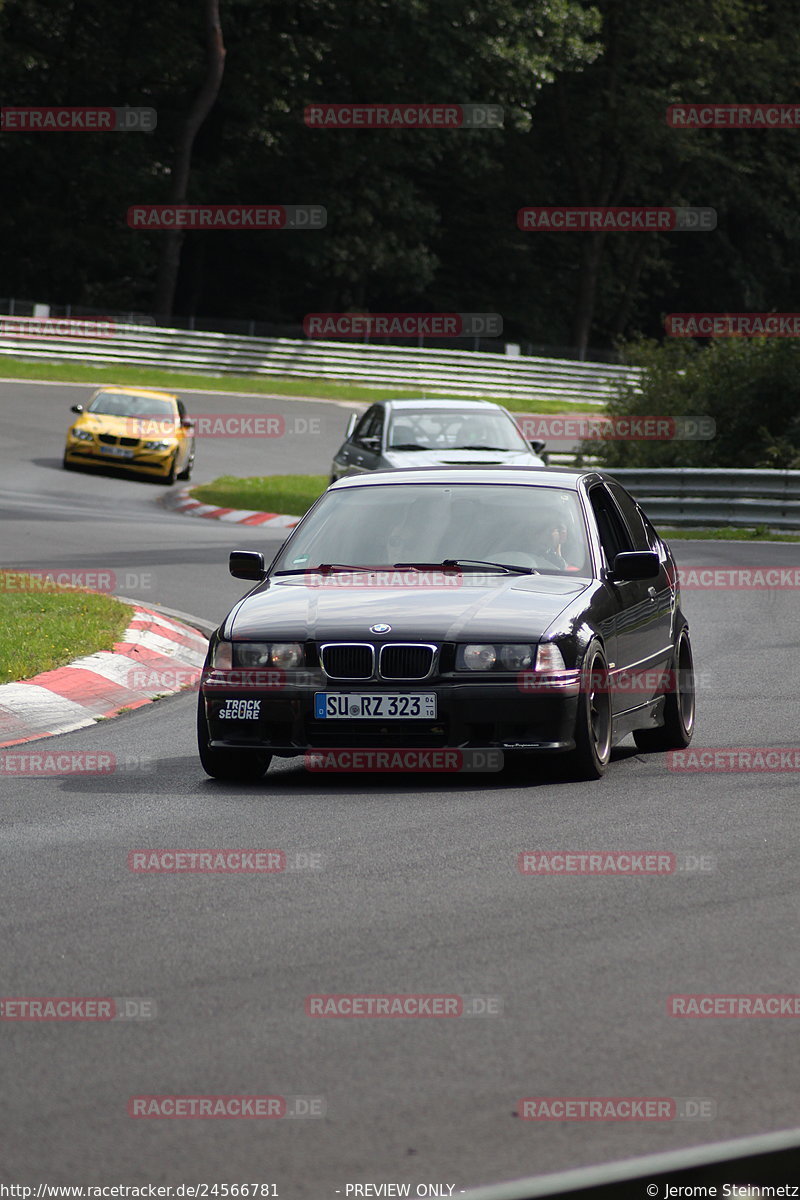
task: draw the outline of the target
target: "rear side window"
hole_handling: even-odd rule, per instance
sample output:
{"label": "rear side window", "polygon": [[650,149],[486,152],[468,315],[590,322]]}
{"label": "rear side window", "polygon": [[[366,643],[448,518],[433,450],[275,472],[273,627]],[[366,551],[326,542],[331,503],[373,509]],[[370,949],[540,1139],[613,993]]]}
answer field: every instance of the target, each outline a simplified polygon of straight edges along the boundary
{"label": "rear side window", "polygon": [[601,544],[608,568],[612,566],[617,553],[626,552],[634,549],[631,537],[611,496],[603,485],[597,485],[589,491],[589,499],[596,521]]}

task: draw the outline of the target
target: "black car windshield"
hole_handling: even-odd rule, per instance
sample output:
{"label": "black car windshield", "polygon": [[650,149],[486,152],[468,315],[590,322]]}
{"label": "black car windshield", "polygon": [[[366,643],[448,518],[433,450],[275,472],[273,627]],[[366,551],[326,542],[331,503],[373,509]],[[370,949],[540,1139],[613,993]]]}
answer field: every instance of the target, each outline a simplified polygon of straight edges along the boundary
{"label": "black car windshield", "polygon": [[343,488],[326,493],[312,513],[294,533],[277,560],[272,572],[308,570],[329,563],[382,567],[403,563],[442,563],[447,559],[478,560],[531,568],[543,573],[592,575],[584,518],[576,492],[563,488],[514,484],[451,483],[433,482]]}
{"label": "black car windshield", "polygon": [[143,416],[176,418],[175,402],[170,400],[127,393],[102,392],[93,399],[87,411],[93,413],[124,417]]}
{"label": "black car windshield", "polygon": [[531,450],[511,419],[501,411],[488,408],[484,411],[473,410],[425,409],[400,409],[392,413],[386,444],[387,449],[416,449],[442,451],[462,449],[486,449],[522,453]]}

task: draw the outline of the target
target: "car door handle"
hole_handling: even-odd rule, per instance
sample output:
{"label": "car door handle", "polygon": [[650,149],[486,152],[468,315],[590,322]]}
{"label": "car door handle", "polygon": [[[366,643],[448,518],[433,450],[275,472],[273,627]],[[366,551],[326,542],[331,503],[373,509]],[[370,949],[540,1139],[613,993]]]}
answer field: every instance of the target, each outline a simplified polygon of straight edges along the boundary
{"label": "car door handle", "polygon": [[657,592],[655,587],[651,586],[647,588],[648,596],[651,602],[655,603],[657,598]]}

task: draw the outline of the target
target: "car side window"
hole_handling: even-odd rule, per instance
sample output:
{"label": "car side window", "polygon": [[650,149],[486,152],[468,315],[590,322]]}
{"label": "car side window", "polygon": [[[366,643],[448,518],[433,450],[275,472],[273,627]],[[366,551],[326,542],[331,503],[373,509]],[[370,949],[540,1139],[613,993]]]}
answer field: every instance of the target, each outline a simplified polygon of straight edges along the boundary
{"label": "car side window", "polygon": [[648,551],[652,548],[644,522],[644,517],[636,502],[624,488],[618,482],[609,482],[607,486],[617,502],[632,536],[635,550]]}
{"label": "car side window", "polygon": [[181,399],[176,400],[179,417],[182,420],[186,418],[187,414],[185,405]]}
{"label": "car side window", "polygon": [[634,547],[631,536],[609,492],[604,485],[597,484],[589,490],[589,499],[596,521],[600,540],[607,567],[612,566],[617,553],[632,551]]}

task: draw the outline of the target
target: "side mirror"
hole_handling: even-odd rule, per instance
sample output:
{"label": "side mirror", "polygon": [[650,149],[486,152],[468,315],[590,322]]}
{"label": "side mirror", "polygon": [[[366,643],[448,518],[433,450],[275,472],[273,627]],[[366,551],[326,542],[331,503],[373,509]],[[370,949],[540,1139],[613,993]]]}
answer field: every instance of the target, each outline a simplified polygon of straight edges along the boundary
{"label": "side mirror", "polygon": [[186,417],[182,417],[180,423],[181,427],[188,429],[194,429],[196,424],[193,418]]}
{"label": "side mirror", "polygon": [[659,570],[659,559],[657,553],[650,551],[621,552],[615,556],[612,572],[613,579],[617,581],[634,581],[651,579],[657,577]]}
{"label": "side mirror", "polygon": [[230,574],[235,578],[247,580],[260,581],[264,578],[266,573],[263,553],[250,551],[231,551],[229,558],[229,566]]}
{"label": "side mirror", "polygon": [[358,418],[358,413],[352,413],[348,419],[345,437],[349,439],[356,426]]}
{"label": "side mirror", "polygon": [[83,413],[84,409],[83,405],[79,404],[74,404],[76,405],[72,405],[70,411],[74,413]]}
{"label": "side mirror", "polygon": [[532,448],[536,454],[541,455],[541,453],[544,449],[546,445],[546,442],[539,440],[531,440],[530,444]]}

